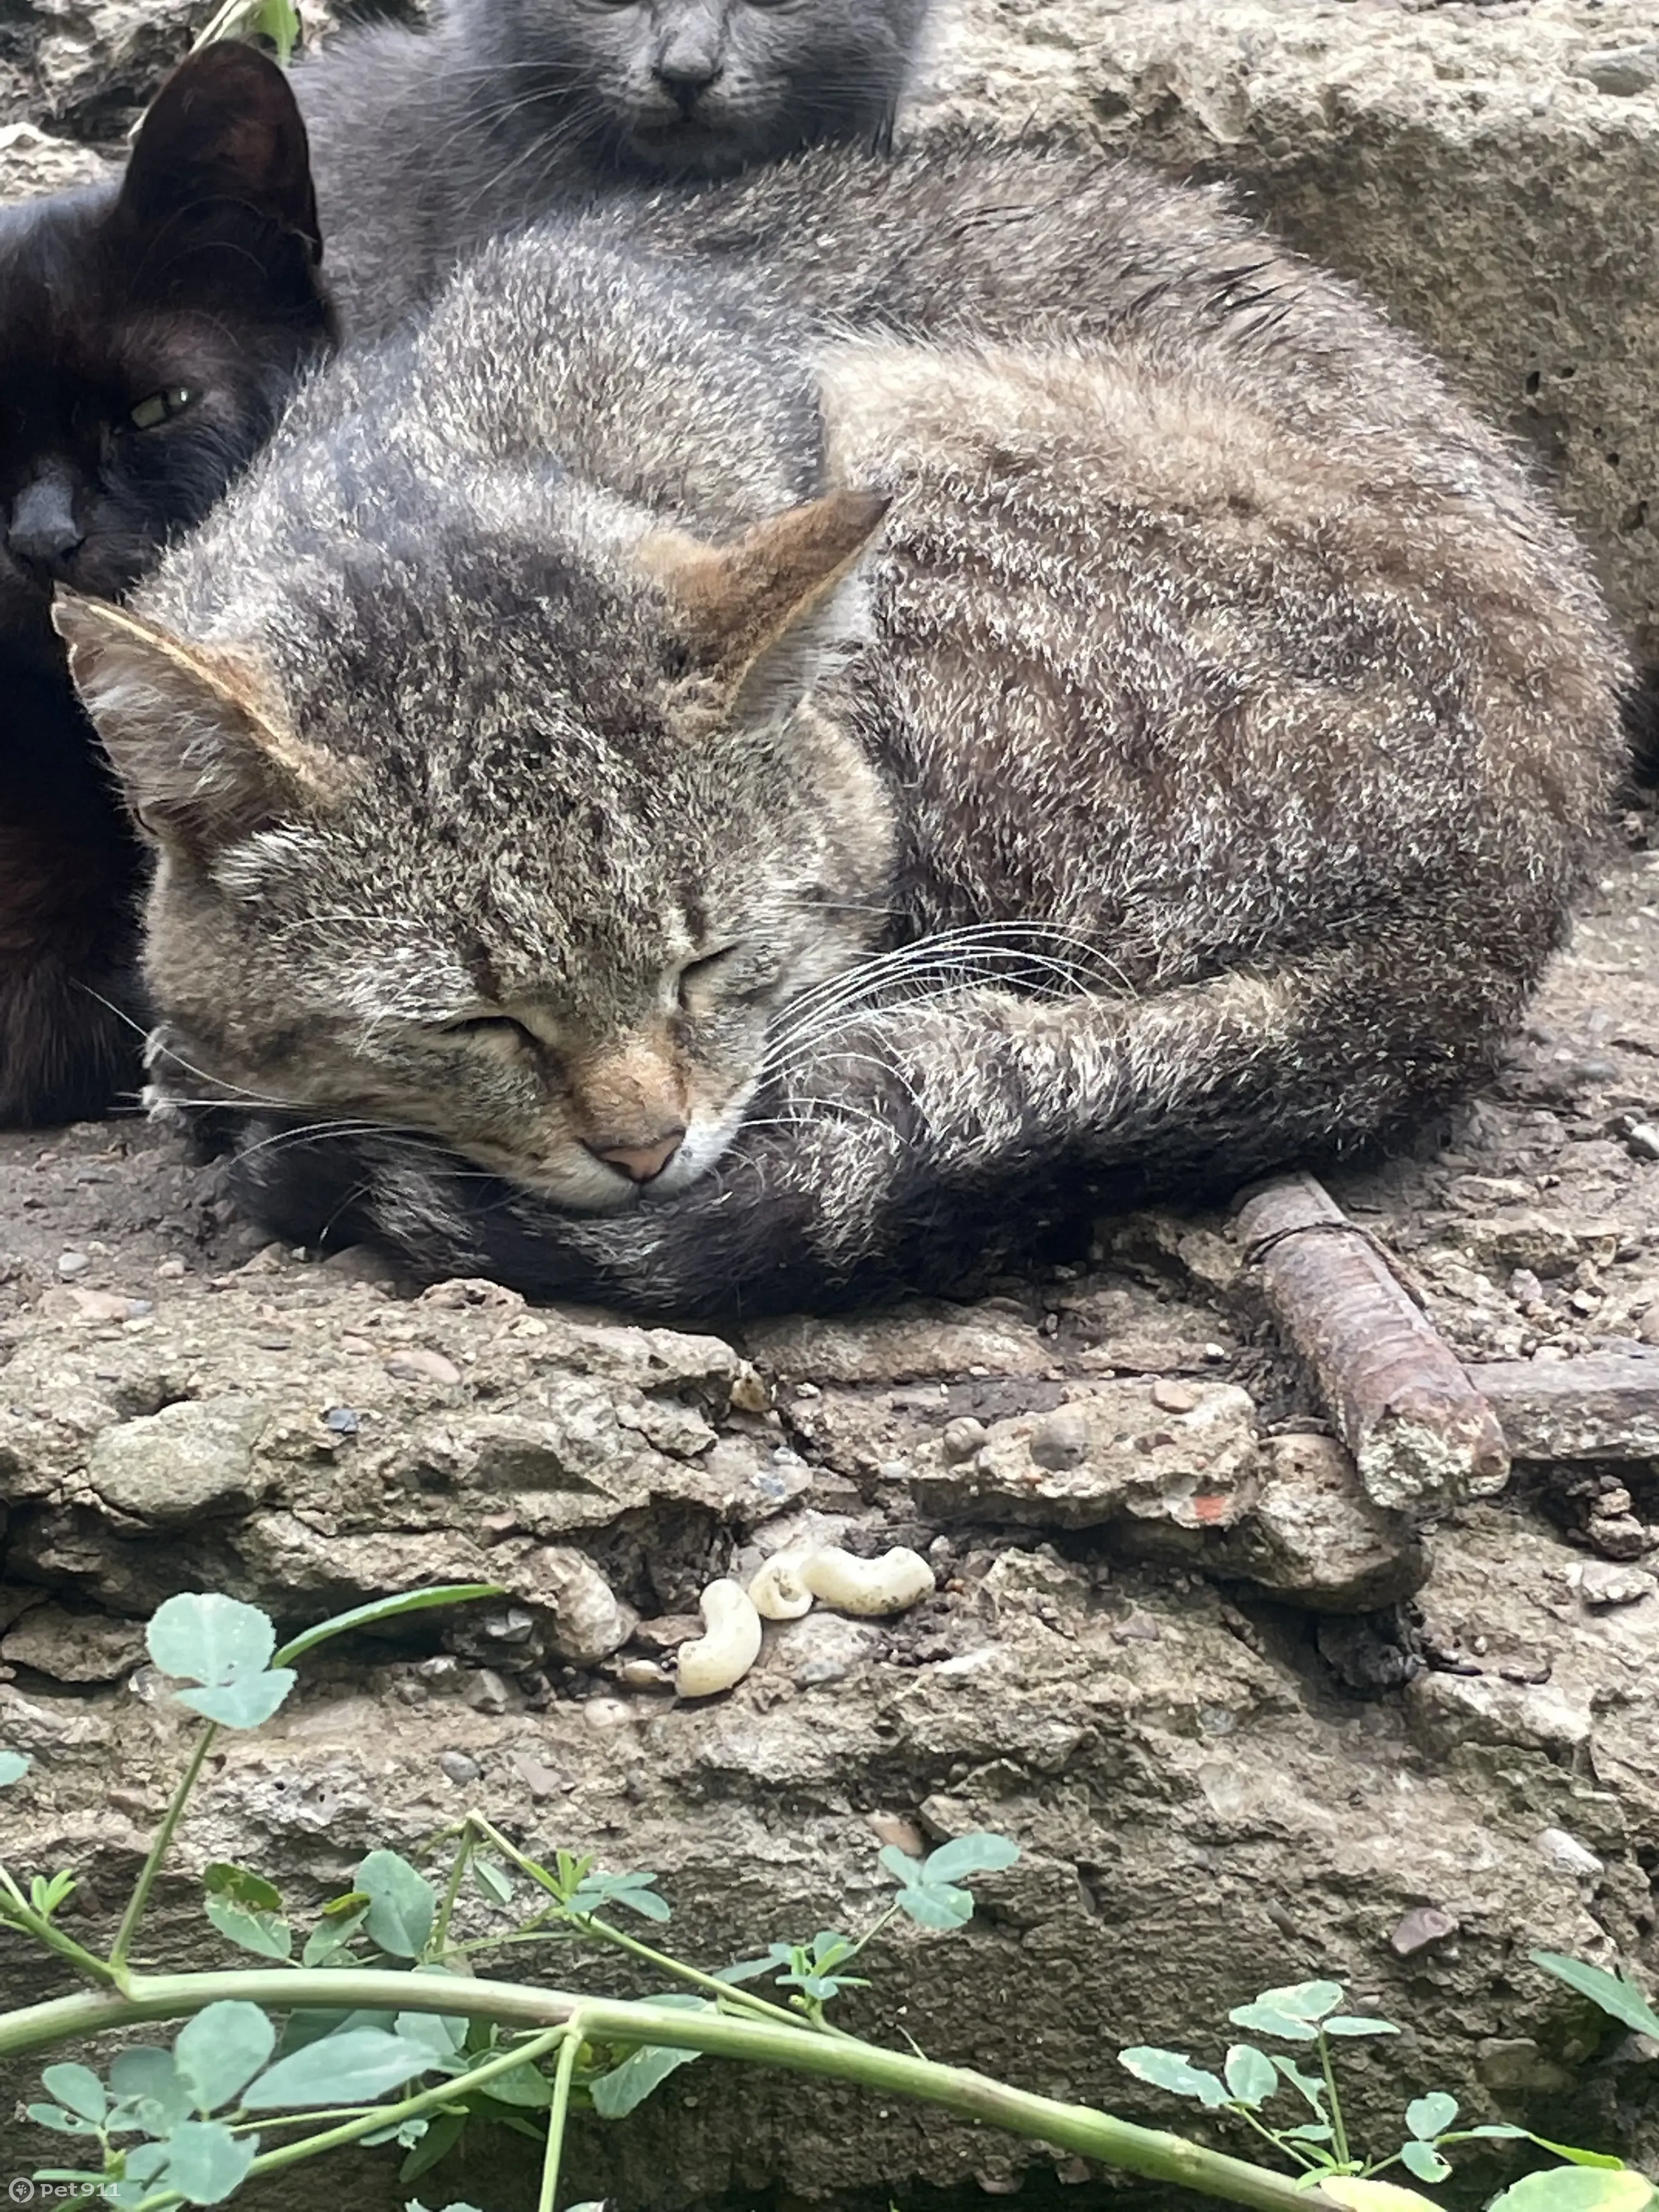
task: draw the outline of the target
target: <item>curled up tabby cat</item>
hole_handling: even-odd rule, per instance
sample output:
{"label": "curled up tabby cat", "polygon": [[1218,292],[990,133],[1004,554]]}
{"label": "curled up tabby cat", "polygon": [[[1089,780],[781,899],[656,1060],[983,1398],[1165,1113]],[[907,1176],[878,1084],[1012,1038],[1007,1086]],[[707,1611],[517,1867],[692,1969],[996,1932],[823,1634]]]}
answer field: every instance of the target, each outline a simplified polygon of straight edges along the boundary
{"label": "curled up tabby cat", "polygon": [[[577,220],[492,248],[410,333],[313,383],[258,468],[125,611],[60,604],[76,679],[160,860],[148,921],[154,1095],[164,1108],[244,1111],[238,1186],[284,1237],[377,1241],[411,1267],[687,1315],[830,1304],[912,1287],[950,1289],[1106,1193],[1224,1185],[1304,1154],[1347,1151],[1432,1114],[1481,1077],[1561,937],[1599,839],[1617,757],[1618,652],[1580,553],[1504,448],[1371,310],[1200,196],[1121,170],[1054,165],[1050,221],[1086,238],[1099,339],[851,331],[826,341],[801,309],[736,265],[678,269]],[[1040,197],[1042,163],[1018,155],[1024,185],[994,205]]]}

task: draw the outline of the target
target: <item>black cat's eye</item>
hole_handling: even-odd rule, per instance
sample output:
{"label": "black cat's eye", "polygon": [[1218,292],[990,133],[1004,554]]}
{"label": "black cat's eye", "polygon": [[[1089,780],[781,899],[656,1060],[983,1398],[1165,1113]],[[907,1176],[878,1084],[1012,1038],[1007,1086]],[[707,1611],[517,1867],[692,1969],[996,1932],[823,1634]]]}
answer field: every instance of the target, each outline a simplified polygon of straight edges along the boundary
{"label": "black cat's eye", "polygon": [[188,410],[200,396],[196,389],[181,385],[166,388],[149,396],[131,409],[128,419],[135,428],[143,430],[156,428]]}

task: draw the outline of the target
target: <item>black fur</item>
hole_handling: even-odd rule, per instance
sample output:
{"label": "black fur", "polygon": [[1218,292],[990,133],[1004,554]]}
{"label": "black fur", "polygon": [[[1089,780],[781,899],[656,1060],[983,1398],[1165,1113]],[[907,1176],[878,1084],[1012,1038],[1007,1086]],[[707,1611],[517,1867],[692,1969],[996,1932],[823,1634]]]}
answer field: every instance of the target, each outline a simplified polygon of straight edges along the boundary
{"label": "black fur", "polygon": [[[149,572],[171,536],[197,522],[264,443],[297,375],[332,343],[335,321],[319,274],[321,249],[303,127],[282,73],[248,46],[221,45],[185,63],[155,100],[122,181],[0,210],[0,1122],[50,1123],[99,1114],[137,1091],[143,1018],[135,955],[142,853],[70,685],[48,615],[54,586],[112,599]],[[174,416],[141,429],[131,410],[171,390],[199,395]]]}

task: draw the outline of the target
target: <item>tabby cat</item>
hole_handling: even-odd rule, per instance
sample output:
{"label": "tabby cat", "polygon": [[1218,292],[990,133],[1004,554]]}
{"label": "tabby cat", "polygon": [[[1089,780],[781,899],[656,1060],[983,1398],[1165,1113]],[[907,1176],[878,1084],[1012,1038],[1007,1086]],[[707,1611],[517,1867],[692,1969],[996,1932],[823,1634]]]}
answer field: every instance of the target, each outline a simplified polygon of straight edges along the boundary
{"label": "tabby cat", "polygon": [[494,234],[599,195],[672,179],[720,178],[818,143],[884,143],[923,33],[929,0],[449,0],[429,32],[385,24],[345,33],[295,74],[310,131],[337,295],[354,333],[386,328],[437,286],[460,258]]}
{"label": "tabby cat", "polygon": [[[1617,757],[1618,653],[1581,556],[1503,447],[1371,311],[1200,195],[1108,170],[1081,197],[1067,163],[1030,164],[1014,203],[1055,187],[1052,235],[1089,254],[1101,343],[851,334],[835,343],[736,264],[689,270],[615,250],[605,220],[549,228],[492,250],[413,332],[310,387],[265,461],[128,613],[65,605],[76,678],[161,859],[149,912],[157,1101],[232,1100],[251,1109],[240,1188],[285,1237],[377,1240],[410,1267],[681,1314],[759,1310],[959,1285],[1102,1178],[1117,1193],[1240,1178],[1309,1152],[1343,1152],[1423,1117],[1480,1078],[1536,981],[1597,844]],[[895,269],[928,248],[871,238]]]}
{"label": "tabby cat", "polygon": [[102,1112],[122,1096],[137,1104],[143,1029],[135,963],[142,850],[72,688],[48,617],[53,585],[115,598],[151,567],[169,536],[198,520],[267,437],[299,371],[330,344],[333,319],[317,271],[320,246],[302,125],[282,73],[247,47],[221,46],[183,64],[148,113],[123,182],[0,209],[0,1122],[52,1122]]}

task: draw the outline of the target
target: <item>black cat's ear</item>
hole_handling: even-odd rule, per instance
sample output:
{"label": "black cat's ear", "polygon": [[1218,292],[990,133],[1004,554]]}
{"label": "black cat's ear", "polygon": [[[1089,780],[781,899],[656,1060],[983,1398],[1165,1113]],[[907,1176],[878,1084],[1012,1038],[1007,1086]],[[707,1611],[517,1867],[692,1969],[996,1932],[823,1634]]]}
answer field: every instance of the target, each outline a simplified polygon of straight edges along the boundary
{"label": "black cat's ear", "polygon": [[121,208],[149,229],[161,227],[175,216],[197,213],[214,203],[232,203],[304,240],[313,264],[321,260],[322,246],[306,129],[283,70],[247,44],[227,40],[188,57],[165,83],[143,118],[122,185]]}
{"label": "black cat's ear", "polygon": [[67,647],[70,674],[85,710],[100,734],[136,817],[157,841],[197,853],[223,846],[276,821],[326,811],[345,795],[350,778],[340,763],[297,737],[289,727],[270,680],[251,653],[188,642],[119,607],[59,592],[52,608],[53,624]]}
{"label": "black cat's ear", "polygon": [[787,510],[763,521],[728,544],[712,546],[675,530],[654,531],[641,542],[639,557],[645,570],[665,589],[682,621],[682,635],[696,672],[714,680],[738,719],[758,718],[794,703],[828,662],[845,654],[864,634],[862,593],[848,585],[890,501],[869,491],[843,489]]}

